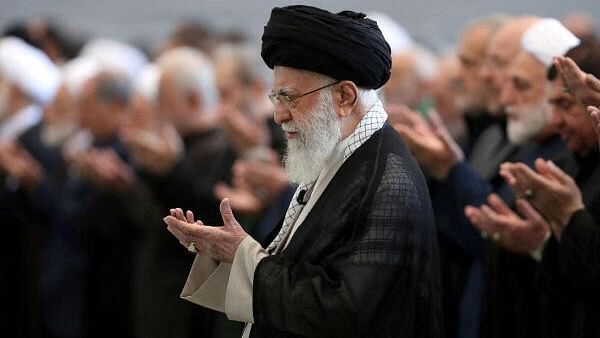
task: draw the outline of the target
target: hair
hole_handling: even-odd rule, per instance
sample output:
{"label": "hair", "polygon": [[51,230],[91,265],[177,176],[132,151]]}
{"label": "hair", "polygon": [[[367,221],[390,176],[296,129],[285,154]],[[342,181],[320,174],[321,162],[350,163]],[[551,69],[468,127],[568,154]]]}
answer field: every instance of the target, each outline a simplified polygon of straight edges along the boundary
{"label": "hair", "polygon": [[206,112],[211,112],[218,102],[218,95],[215,83],[213,66],[210,60],[202,53],[189,47],[178,47],[163,54],[157,61],[161,74],[172,74],[174,77],[179,90],[187,94],[192,93],[198,95],[202,100],[202,109]]}
{"label": "hair", "polygon": [[467,23],[465,27],[463,32],[468,32],[479,27],[483,27],[488,29],[488,39],[500,28],[505,24],[515,17],[509,15],[498,13],[500,14],[495,14],[481,18],[476,19]]}
{"label": "hair", "polygon": [[[578,66],[584,72],[592,74],[596,77],[600,77],[600,42],[594,35],[581,38],[580,44],[567,52],[565,56],[570,57]],[[558,75],[558,71],[555,65],[552,63],[547,72],[547,78],[552,81],[556,79]]]}
{"label": "hair", "polygon": [[223,58],[233,60],[237,65],[240,78],[243,84],[247,85],[257,80],[258,80],[264,83],[266,87],[270,87],[272,84],[272,71],[265,65],[260,56],[260,48],[259,48],[248,43],[225,43],[216,48],[214,55],[215,59],[221,59]]}
{"label": "hair", "polygon": [[[377,90],[368,88],[358,87],[357,97],[358,103],[365,109],[369,108],[375,104],[381,101]],[[306,73],[318,78],[321,86],[337,81],[337,80],[329,76],[322,74],[309,71],[304,71]],[[332,87],[324,89],[325,93],[332,93]]]}
{"label": "hair", "polygon": [[113,73],[102,73],[97,76],[96,82],[95,93],[102,102],[109,103],[116,103],[125,105],[128,104],[132,95],[132,87],[130,81],[124,76]]}

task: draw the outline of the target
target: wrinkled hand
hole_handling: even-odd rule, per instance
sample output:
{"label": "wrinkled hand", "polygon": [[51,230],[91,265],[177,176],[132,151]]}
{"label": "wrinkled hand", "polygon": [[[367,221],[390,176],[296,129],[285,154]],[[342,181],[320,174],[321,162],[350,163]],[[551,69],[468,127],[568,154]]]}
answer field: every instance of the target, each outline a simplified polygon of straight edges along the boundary
{"label": "wrinkled hand", "polygon": [[225,198],[220,205],[220,211],[223,219],[224,225],[219,227],[205,226],[200,221],[194,222],[193,213],[188,211],[185,218],[181,209],[175,209],[171,211],[171,214],[163,219],[167,225],[167,229],[179,240],[181,244],[187,247],[188,243],[193,243],[199,253],[207,255],[219,262],[231,263],[240,244],[248,235],[236,220],[231,209],[229,199]]}
{"label": "wrinkled hand", "polygon": [[155,175],[163,175],[172,170],[183,153],[183,143],[177,132],[173,126],[165,122],[155,129],[148,129],[137,127],[132,127],[122,130],[121,135],[124,142],[132,156],[134,162],[141,168]]}
{"label": "wrinkled hand", "polygon": [[526,254],[540,248],[548,237],[550,232],[550,226],[532,206],[527,201],[520,199],[516,202],[517,208],[522,216],[520,216],[512,210],[495,194],[491,194],[488,198],[488,205],[483,205],[479,208],[471,206],[465,207],[465,215],[469,220],[482,234],[485,237],[489,236],[501,246],[510,251],[522,254]]}
{"label": "wrinkled hand", "polygon": [[537,173],[522,163],[502,163],[500,172],[506,181],[517,195],[526,196],[531,204],[548,220],[552,226],[552,230],[557,238],[560,239],[561,235],[570,219],[573,213],[584,208],[581,193],[574,180],[560,169],[551,161],[546,161],[542,159],[536,159],[535,166]]}
{"label": "wrinkled hand", "polygon": [[566,90],[573,93],[578,101],[585,106],[596,106],[600,105],[600,80],[595,77],[591,74],[588,74],[581,70],[571,58],[567,57],[555,57],[554,64],[561,75],[567,87]]}
{"label": "wrinkled hand", "polygon": [[464,159],[464,154],[447,130],[438,114],[434,111],[429,112],[427,122],[417,113],[406,108],[395,111],[394,115],[396,116],[393,126],[400,134],[421,166],[427,169],[430,174],[435,178],[439,180],[445,179],[452,168],[455,164]]}
{"label": "wrinkled hand", "polygon": [[592,106],[588,106],[588,111],[590,114],[592,121],[593,126],[595,131],[598,136],[599,142],[600,140],[600,111],[599,107]]}
{"label": "wrinkled hand", "polygon": [[38,185],[42,180],[44,176],[44,170],[37,160],[33,158],[27,150],[15,142],[5,141],[0,143],[0,170],[4,171],[9,175],[15,177],[19,182],[22,185],[28,189],[31,189]]}

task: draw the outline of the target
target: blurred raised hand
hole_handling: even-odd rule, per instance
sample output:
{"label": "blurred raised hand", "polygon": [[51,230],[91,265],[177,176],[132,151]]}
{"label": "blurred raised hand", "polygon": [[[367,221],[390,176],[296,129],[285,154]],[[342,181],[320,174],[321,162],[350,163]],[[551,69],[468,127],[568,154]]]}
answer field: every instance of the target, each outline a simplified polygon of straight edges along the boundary
{"label": "blurred raised hand", "polygon": [[555,165],[552,161],[548,161],[541,159],[537,159],[535,163],[536,172],[522,163],[505,163],[501,165],[500,173],[511,187],[517,196],[521,196],[527,199],[549,222],[552,226],[552,231],[559,240],[573,213],[584,208],[581,192],[572,178]]}
{"label": "blurred raised hand", "polygon": [[465,215],[469,220],[481,233],[483,237],[488,237],[495,241],[499,245],[510,251],[521,254],[528,254],[541,248],[548,237],[550,233],[550,226],[538,212],[526,201],[522,199],[517,200],[516,204],[519,214],[515,213],[497,194],[492,194],[488,196],[488,204],[485,204],[480,207],[469,206],[465,207]]}
{"label": "blurred raised hand", "polygon": [[419,113],[413,111],[404,106],[389,106],[386,107],[391,117],[390,122],[402,137],[413,154],[421,166],[425,168],[433,177],[439,180],[444,180],[454,165],[464,159],[464,154],[458,145],[447,130],[438,114],[434,110],[430,110],[425,120]]}
{"label": "blurred raised hand", "polygon": [[33,158],[27,150],[14,141],[2,141],[0,144],[0,169],[10,176],[14,177],[23,186],[28,189],[34,188],[36,186],[41,182],[44,176],[44,170],[37,160]]}
{"label": "blurred raised hand", "polygon": [[573,93],[578,101],[585,106],[600,106],[600,80],[593,75],[583,72],[572,59],[568,57],[555,57],[554,64],[564,80],[566,86],[565,90]]}
{"label": "blurred raised hand", "polygon": [[135,164],[141,168],[155,175],[163,175],[171,171],[183,154],[184,150],[183,143],[175,128],[170,124],[166,122],[162,122],[152,127],[130,124],[121,129],[121,136],[131,155]]}
{"label": "blurred raised hand", "polygon": [[256,214],[272,203],[289,184],[289,180],[286,172],[280,163],[278,156],[271,150],[267,150],[264,148],[258,148],[263,150],[259,156],[252,155],[236,162],[233,167],[233,185],[229,186],[223,183],[216,184],[215,193],[219,198],[229,197],[233,209],[242,212]]}

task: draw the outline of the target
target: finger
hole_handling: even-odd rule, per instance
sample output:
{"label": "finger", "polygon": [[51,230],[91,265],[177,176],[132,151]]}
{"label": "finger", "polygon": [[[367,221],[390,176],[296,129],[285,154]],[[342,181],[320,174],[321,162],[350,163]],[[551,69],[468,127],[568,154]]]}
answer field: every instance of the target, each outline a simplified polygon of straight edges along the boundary
{"label": "finger", "polygon": [[483,237],[487,237],[487,235],[492,233],[494,230],[488,218],[482,213],[480,209],[472,206],[466,206],[465,209],[465,215],[477,230],[478,229]]}
{"label": "finger", "polygon": [[563,171],[550,160],[551,161],[547,161],[548,167],[551,173],[561,182],[566,184],[572,180],[572,178],[567,174]]}
{"label": "finger", "polygon": [[522,216],[527,220],[533,221],[536,224],[541,225],[550,232],[550,227],[548,223],[537,210],[533,208],[531,204],[527,201],[519,198],[516,202],[517,209]]}
{"label": "finger", "polygon": [[167,230],[175,237],[179,240],[180,244],[187,246],[189,243],[187,236],[186,236],[179,230],[175,227],[167,226]]}
{"label": "finger", "polygon": [[194,215],[192,211],[188,210],[186,213],[186,218],[188,223],[195,223],[194,219]]}
{"label": "finger", "polygon": [[207,227],[201,227],[195,223],[191,224],[184,220],[180,220],[172,217],[172,216],[168,216],[162,219],[167,225],[177,229],[186,236],[193,237],[200,237],[201,239],[203,232],[199,229]]}
{"label": "finger", "polygon": [[177,219],[181,221],[185,221],[185,217],[182,209],[178,208],[176,208],[176,211]]}
{"label": "finger", "polygon": [[488,196],[488,201],[493,210],[500,214],[507,215],[513,214],[512,210],[506,204],[497,194],[493,193]]}
{"label": "finger", "polygon": [[510,170],[506,169],[501,167],[499,173],[500,175],[510,187],[514,189],[516,187],[517,181],[516,177],[514,176]]}
{"label": "finger", "polygon": [[597,78],[592,74],[587,74],[586,77],[586,84],[599,94],[600,94],[600,80]]}
{"label": "finger", "polygon": [[413,147],[419,144],[419,137],[418,133],[415,132],[413,128],[410,127],[403,124],[395,124],[393,127],[402,137],[409,147]]}
{"label": "finger", "polygon": [[225,227],[232,227],[238,224],[234,216],[230,205],[230,201],[229,198],[224,198],[221,202],[220,206],[220,210],[224,224]]}
{"label": "finger", "polygon": [[600,110],[598,107],[592,106],[588,106],[588,108],[587,109],[591,117],[593,124],[594,129],[600,138]]}

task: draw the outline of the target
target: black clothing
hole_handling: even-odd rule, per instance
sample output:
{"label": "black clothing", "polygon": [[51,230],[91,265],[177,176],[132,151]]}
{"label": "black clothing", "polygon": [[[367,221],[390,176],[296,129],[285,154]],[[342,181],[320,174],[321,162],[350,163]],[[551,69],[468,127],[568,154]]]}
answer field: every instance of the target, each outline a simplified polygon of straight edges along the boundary
{"label": "black clothing", "polygon": [[298,5],[272,9],[269,21],[264,28],[261,55],[268,67],[283,66],[312,71],[340,80],[352,80],[358,87],[377,89],[387,82],[391,73],[391,51],[375,21],[367,18],[365,14],[345,11],[336,14],[314,7]]}
{"label": "black clothing", "polygon": [[376,132],[344,162],[297,231],[286,249],[280,254],[267,257],[260,261],[254,274],[253,305],[255,322],[250,337],[442,337],[441,291],[440,287],[438,250],[431,206],[424,178],[415,162],[398,135],[391,127],[386,125]]}

